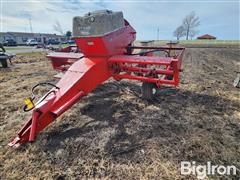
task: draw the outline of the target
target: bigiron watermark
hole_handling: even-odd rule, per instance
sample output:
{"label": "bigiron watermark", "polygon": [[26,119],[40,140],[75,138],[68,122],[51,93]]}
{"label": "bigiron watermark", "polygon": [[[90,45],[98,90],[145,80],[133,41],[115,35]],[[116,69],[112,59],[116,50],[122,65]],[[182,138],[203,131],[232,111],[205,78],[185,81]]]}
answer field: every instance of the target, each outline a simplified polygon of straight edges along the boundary
{"label": "bigiron watermark", "polygon": [[190,162],[188,161],[181,161],[181,175],[196,175],[198,179],[202,179],[208,176],[209,175],[236,175],[237,168],[233,165],[226,166],[222,165],[212,165],[210,161],[209,161],[204,165],[197,164],[195,161]]}

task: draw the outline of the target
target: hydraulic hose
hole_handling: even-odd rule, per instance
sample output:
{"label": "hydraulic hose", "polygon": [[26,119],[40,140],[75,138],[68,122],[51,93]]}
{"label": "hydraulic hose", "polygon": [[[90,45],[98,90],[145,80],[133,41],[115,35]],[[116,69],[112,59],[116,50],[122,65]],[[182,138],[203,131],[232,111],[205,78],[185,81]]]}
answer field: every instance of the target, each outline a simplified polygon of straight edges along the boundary
{"label": "hydraulic hose", "polygon": [[[49,82],[41,82],[43,83],[39,83],[32,87],[31,94],[32,92],[32,97],[28,99],[31,101],[32,104],[33,102],[34,101],[36,97],[34,93],[34,90],[39,86],[46,86],[46,85],[54,87],[57,89],[58,89],[60,88],[55,85]],[[39,102],[35,105],[34,105],[30,108],[28,108],[28,105],[26,105],[23,107],[23,111],[26,112],[30,111],[35,108],[36,105],[40,103],[48,97],[51,93],[55,93],[55,90],[52,90],[50,91],[43,96]]]}

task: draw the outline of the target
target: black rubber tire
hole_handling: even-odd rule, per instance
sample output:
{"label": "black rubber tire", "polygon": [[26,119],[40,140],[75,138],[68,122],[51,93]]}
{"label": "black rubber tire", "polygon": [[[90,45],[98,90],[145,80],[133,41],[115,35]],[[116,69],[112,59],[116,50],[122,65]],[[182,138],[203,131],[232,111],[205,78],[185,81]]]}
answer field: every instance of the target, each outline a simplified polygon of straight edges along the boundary
{"label": "black rubber tire", "polygon": [[152,100],[154,99],[158,88],[157,87],[155,83],[143,82],[142,85],[142,96],[143,98],[148,100]]}
{"label": "black rubber tire", "polygon": [[1,59],[1,63],[3,68],[7,68],[8,66],[7,59],[3,59],[2,61]]}
{"label": "black rubber tire", "polygon": [[169,80],[173,80],[173,75],[170,75],[166,76],[166,79]]}
{"label": "black rubber tire", "polygon": [[133,49],[129,49],[130,46],[132,46],[132,44],[128,44],[127,48],[126,49],[126,53],[127,55],[131,55],[133,53]]}

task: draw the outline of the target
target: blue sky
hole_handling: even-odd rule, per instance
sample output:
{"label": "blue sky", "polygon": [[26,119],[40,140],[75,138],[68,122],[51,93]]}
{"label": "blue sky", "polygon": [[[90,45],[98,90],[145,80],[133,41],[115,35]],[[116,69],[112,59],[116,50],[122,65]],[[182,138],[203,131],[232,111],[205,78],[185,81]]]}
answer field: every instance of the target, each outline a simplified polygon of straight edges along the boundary
{"label": "blue sky", "polygon": [[157,37],[157,28],[159,28],[159,39],[174,39],[173,34],[174,29],[181,24],[183,18],[192,11],[195,11],[199,17],[201,23],[198,29],[200,35],[208,33],[215,36],[219,39],[240,39],[239,30],[239,10],[240,12],[239,0],[235,1],[221,0],[202,0],[166,1],[142,1],[138,0],[111,1],[103,0],[99,1],[89,0],[54,0],[50,1],[44,0],[0,0],[0,9],[1,13],[0,20],[0,31],[6,32],[7,31],[30,32],[29,22],[29,18],[31,18],[33,32],[50,33],[56,33],[53,28],[53,24],[57,21],[59,21],[64,31],[71,30],[72,28],[72,18],[75,16],[80,16],[90,11],[105,9],[123,11],[124,16],[137,31],[137,39],[141,40],[156,39]]}

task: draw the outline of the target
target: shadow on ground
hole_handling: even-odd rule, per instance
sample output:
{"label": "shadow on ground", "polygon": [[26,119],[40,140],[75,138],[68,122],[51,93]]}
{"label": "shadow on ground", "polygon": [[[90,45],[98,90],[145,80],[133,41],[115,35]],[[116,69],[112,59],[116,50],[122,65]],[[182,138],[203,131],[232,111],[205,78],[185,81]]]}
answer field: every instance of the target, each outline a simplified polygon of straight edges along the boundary
{"label": "shadow on ground", "polygon": [[[78,112],[64,118],[59,126],[49,132],[45,132],[40,141],[45,138],[47,139],[46,144],[41,144],[41,148],[53,157],[53,163],[56,163],[72,165],[76,161],[80,159],[93,159],[110,158],[113,162],[130,163],[150,163],[155,158],[151,158],[151,151],[157,151],[162,158],[171,159],[175,159],[179,162],[183,160],[196,161],[199,163],[205,163],[208,161],[218,164],[232,164],[239,167],[239,163],[236,159],[239,154],[240,125],[233,113],[239,109],[239,103],[217,96],[211,96],[194,92],[166,87],[161,88],[156,99],[151,102],[140,99],[140,87],[135,84],[127,82],[121,82],[118,84],[111,82],[103,85],[98,88],[88,97],[81,102],[82,106],[78,105],[73,108]],[[55,154],[60,149],[65,153],[59,160]],[[226,151],[230,152],[227,156],[223,155]],[[127,93],[127,99],[124,97]]]}

